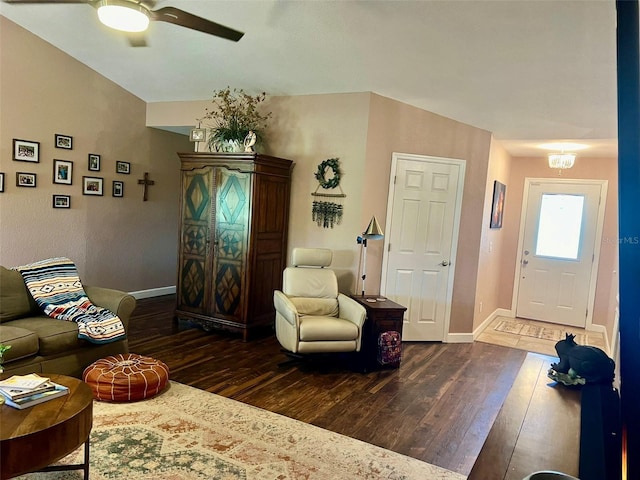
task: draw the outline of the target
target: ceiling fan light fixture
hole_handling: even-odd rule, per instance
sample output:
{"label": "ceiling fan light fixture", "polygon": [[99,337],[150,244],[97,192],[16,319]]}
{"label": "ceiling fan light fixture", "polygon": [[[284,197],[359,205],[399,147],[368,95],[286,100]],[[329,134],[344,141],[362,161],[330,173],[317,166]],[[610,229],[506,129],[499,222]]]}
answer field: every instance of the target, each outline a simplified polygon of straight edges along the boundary
{"label": "ceiling fan light fixture", "polygon": [[556,169],[565,169],[572,168],[574,165],[576,157],[576,154],[572,153],[555,153],[553,154],[549,154],[548,157],[549,167]]}
{"label": "ceiling fan light fixture", "polygon": [[99,19],[103,24],[111,28],[127,32],[141,32],[147,29],[150,21],[148,9],[139,3],[122,0],[101,0],[96,6]]}

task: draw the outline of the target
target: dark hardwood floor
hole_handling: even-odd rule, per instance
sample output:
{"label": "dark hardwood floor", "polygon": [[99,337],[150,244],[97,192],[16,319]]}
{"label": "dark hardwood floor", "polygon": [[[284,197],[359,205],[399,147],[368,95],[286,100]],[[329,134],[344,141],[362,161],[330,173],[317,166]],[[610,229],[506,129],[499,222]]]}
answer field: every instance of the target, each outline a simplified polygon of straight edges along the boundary
{"label": "dark hardwood floor", "polygon": [[176,322],[173,318],[175,296],[139,300],[130,322],[129,335],[130,352],[159,358],[169,366],[171,379],[342,434],[464,474],[468,475],[481,448],[525,358],[527,352],[483,343],[453,344],[405,342],[400,369],[373,371],[365,374],[350,369],[350,358],[340,357],[329,363],[310,363],[279,366],[285,359],[274,334],[244,343],[239,337],[224,333],[208,332]]}

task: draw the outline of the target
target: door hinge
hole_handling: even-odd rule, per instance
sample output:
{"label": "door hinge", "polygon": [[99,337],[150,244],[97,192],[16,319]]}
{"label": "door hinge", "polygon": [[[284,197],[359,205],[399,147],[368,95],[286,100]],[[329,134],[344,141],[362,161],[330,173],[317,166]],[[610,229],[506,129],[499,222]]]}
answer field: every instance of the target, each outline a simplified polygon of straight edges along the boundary
{"label": "door hinge", "polygon": [[585,314],[585,318],[589,317],[588,316],[588,308],[586,308]]}
{"label": "door hinge", "polygon": [[388,252],[392,251],[391,250],[391,245],[389,242],[388,247]]}
{"label": "door hinge", "polygon": [[394,179],[393,183],[395,186],[397,178],[397,177],[398,176],[394,175]]}

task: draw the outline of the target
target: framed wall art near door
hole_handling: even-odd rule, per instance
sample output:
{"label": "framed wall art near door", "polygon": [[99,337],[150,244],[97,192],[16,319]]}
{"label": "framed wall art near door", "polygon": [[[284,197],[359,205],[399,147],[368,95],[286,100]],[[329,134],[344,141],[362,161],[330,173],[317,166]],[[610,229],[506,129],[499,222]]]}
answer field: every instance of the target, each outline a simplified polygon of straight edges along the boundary
{"label": "framed wall art near door", "polygon": [[72,184],[73,162],[64,160],[54,159],[53,183],[70,185]]}
{"label": "framed wall art near door", "polygon": [[21,187],[36,187],[36,173],[16,172],[16,186]]}
{"label": "framed wall art near door", "polygon": [[13,161],[21,161],[39,163],[39,149],[40,143],[32,141],[16,139],[13,139]]}
{"label": "framed wall art near door", "polygon": [[500,182],[496,180],[494,182],[494,186],[492,206],[490,225],[490,228],[502,228],[504,206],[506,191],[506,186]]}
{"label": "framed wall art near door", "polygon": [[54,194],[53,197],[53,202],[52,204],[53,208],[70,208],[70,196],[68,195],[62,195]]}
{"label": "framed wall art near door", "polygon": [[103,189],[104,179],[101,177],[97,177],[83,176],[83,195],[90,195],[103,196]]}

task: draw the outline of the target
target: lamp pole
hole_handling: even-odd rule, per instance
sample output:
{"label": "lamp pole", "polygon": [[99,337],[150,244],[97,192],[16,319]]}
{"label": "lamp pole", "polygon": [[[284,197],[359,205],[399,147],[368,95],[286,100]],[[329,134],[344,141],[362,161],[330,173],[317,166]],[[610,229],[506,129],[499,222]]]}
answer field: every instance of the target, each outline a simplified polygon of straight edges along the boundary
{"label": "lamp pole", "polygon": [[362,238],[363,250],[363,262],[362,283],[362,296],[364,297],[365,293],[365,289],[366,269],[366,254],[367,240],[366,238]]}
{"label": "lamp pole", "polygon": [[364,298],[365,292],[366,266],[366,256],[367,240],[379,240],[384,238],[382,230],[374,215],[362,235],[357,237],[357,243],[362,245],[362,253],[364,257],[362,261],[362,295]]}

